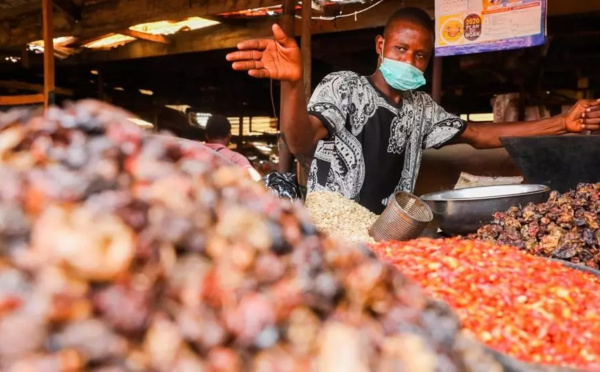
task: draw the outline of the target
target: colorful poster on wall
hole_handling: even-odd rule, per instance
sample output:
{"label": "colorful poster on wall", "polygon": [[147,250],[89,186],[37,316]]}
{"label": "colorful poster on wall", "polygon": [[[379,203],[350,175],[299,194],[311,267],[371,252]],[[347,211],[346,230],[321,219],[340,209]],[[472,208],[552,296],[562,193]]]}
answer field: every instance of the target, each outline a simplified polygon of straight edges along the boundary
{"label": "colorful poster on wall", "polygon": [[435,0],[436,30],[435,56],[447,56],[513,49],[542,45],[546,42],[546,0]]}

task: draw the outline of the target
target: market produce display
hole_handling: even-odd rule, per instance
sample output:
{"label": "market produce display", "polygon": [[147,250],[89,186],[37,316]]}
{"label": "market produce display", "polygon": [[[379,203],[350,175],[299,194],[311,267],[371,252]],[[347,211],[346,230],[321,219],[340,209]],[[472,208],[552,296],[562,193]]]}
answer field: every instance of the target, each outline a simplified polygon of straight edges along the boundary
{"label": "market produce display", "polygon": [[581,184],[577,189],[561,195],[557,191],[552,192],[548,202],[535,205],[530,204],[522,208],[514,207],[506,212],[499,212],[495,214],[495,219],[492,223],[481,228],[469,238],[509,245],[525,250],[529,253],[536,255],[566,260],[576,263],[580,263],[596,269],[600,268],[600,221],[598,217],[600,212],[600,184]]}
{"label": "market produce display", "polygon": [[317,229],[322,232],[332,237],[352,242],[363,243],[375,243],[374,239],[370,236],[368,230],[377,221],[378,216],[359,204],[349,199],[338,193],[327,191],[316,191],[308,194],[306,199],[305,206],[309,211]]}
{"label": "market produce display", "polygon": [[436,297],[445,301],[458,312],[464,325],[477,339],[495,349],[522,360],[545,364],[573,367],[597,371],[600,366],[600,279],[593,275],[568,268],[561,264],[529,255],[513,247],[496,245],[486,242],[455,239],[441,240],[419,239],[414,241],[380,243],[372,246],[373,251],[380,257],[395,265],[404,273]]}
{"label": "market produce display", "polygon": [[423,295],[421,290],[392,268],[352,245],[342,245],[316,234],[305,210],[278,199],[236,167],[220,167],[219,159],[201,147],[181,149],[173,138],[149,135],[127,122],[125,113],[97,102],[84,101],[62,109],[50,108],[46,118],[30,118],[24,110],[0,116],[0,341],[0,370],[5,371],[262,371],[415,371],[501,371],[500,365],[485,355],[477,344],[463,343],[458,320],[446,305]]}

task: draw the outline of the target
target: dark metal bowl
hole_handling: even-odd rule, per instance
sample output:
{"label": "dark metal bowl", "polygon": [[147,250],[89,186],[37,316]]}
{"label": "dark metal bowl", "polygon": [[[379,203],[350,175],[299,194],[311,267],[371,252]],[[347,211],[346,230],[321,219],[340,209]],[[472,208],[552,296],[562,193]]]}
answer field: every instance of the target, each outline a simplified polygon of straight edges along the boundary
{"label": "dark metal bowl", "polygon": [[575,188],[579,182],[591,183],[600,182],[600,136],[596,135],[584,136],[572,136],[515,137],[500,138],[502,142],[512,159],[521,171],[525,179],[529,183],[546,185],[562,193]]}
{"label": "dark metal bowl", "polygon": [[548,257],[549,260],[560,263],[563,265],[575,270],[576,270],[592,274],[600,277],[600,270],[599,270],[589,267],[584,264],[579,264],[573,263],[569,261],[559,259],[549,258]]}
{"label": "dark metal bowl", "polygon": [[420,198],[429,205],[434,215],[437,226],[447,235],[463,235],[476,232],[479,227],[492,221],[494,213],[500,211],[504,212],[513,206],[524,206],[530,203],[541,203],[548,200],[550,188],[543,185],[505,185],[503,186],[487,186],[437,192],[424,195]]}

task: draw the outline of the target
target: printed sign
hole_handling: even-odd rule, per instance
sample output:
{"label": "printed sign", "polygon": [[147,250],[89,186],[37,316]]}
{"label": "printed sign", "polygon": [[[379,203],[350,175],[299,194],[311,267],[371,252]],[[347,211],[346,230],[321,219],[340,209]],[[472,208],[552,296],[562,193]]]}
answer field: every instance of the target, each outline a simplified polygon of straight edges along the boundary
{"label": "printed sign", "polygon": [[535,46],[544,44],[546,40],[546,0],[435,0],[436,26],[436,33],[435,56],[441,56],[460,55],[492,51],[514,49]]}

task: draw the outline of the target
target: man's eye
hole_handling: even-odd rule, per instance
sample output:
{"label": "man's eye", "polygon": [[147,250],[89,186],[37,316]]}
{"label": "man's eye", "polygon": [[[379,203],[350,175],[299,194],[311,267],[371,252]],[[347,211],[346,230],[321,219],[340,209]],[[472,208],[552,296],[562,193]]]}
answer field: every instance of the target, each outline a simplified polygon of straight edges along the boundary
{"label": "man's eye", "polygon": [[418,58],[422,59],[426,57],[423,53],[419,53],[417,54],[417,58]]}
{"label": "man's eye", "polygon": [[403,47],[398,46],[397,45],[396,50],[401,52],[405,52],[407,50]]}

